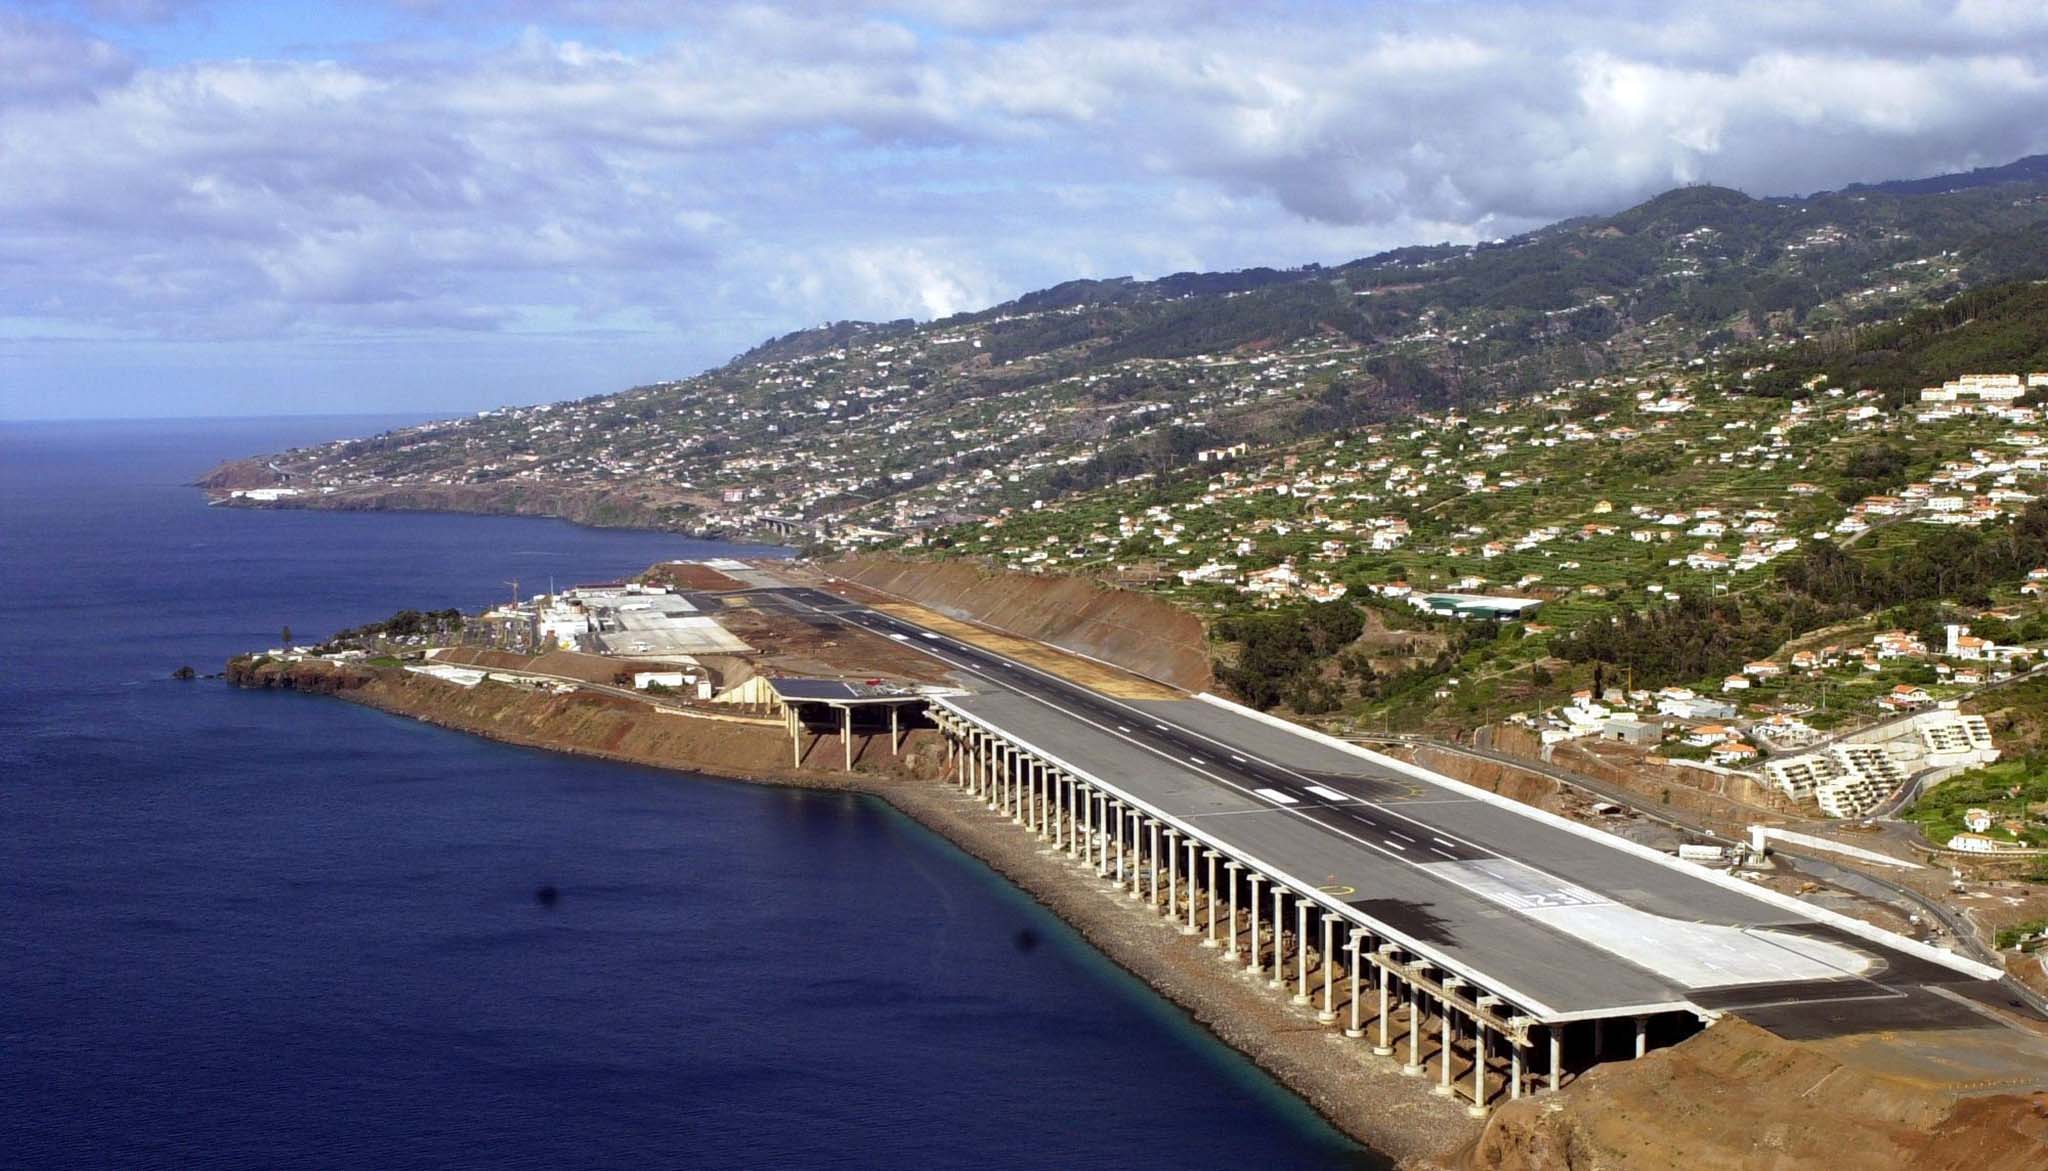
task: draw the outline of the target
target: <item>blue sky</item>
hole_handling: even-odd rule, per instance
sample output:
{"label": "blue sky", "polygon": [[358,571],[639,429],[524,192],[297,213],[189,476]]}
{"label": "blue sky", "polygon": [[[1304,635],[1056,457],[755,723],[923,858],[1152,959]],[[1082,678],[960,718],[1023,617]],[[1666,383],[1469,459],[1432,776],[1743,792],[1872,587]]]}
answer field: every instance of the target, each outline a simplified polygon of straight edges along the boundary
{"label": "blue sky", "polygon": [[346,4],[188,0],[0,0],[0,418],[447,410],[574,397],[697,372],[768,336],[831,319],[942,316],[1073,277],[1340,261],[1403,243],[1494,238],[1568,215],[1613,210],[1685,181],[1712,180],[1763,195],[1967,168],[2048,150],[2048,5],[2014,0],[1866,0],[1850,21],[1831,3],[1221,3],[1214,0],[818,0],[804,5],[636,0],[367,0]]}

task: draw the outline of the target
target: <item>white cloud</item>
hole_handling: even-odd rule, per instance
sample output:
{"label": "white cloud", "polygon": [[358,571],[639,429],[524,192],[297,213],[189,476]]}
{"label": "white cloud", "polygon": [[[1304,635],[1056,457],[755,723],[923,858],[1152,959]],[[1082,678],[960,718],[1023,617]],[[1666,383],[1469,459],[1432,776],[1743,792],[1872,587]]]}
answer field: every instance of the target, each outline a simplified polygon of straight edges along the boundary
{"label": "white cloud", "polygon": [[597,330],[674,330],[659,341],[708,361],[780,329],[826,317],[940,315],[1069,277],[1341,259],[1404,242],[1496,236],[1565,215],[1610,210],[1693,178],[1774,194],[1993,163],[2047,148],[2048,11],[2038,4],[1872,0],[1851,21],[1818,0],[1585,8],[1472,2],[1376,8],[1307,2],[900,0],[896,3],[666,5],[627,0],[508,0],[484,9],[421,0],[397,6],[390,39],[313,57],[211,58],[121,47],[122,17],[179,23],[185,4],[106,6],[97,38],[46,17],[0,16],[0,314],[17,333],[288,339],[399,331],[416,340],[547,322]]}

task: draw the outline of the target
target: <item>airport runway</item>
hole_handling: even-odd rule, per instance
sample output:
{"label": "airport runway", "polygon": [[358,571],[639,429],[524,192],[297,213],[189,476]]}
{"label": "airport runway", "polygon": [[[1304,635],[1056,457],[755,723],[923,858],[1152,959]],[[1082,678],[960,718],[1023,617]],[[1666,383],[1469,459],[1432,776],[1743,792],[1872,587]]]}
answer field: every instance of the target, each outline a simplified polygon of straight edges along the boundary
{"label": "airport runway", "polygon": [[1598,831],[1576,832],[1387,759],[1352,752],[1205,700],[1118,700],[1031,666],[821,590],[783,587],[754,595],[821,622],[840,622],[913,646],[955,669],[971,694],[948,701],[967,714],[1084,771],[1279,875],[1322,891],[1423,950],[1477,976],[1540,1020],[1564,1020],[1681,1010],[1742,1009],[1751,1020],[1778,1017],[1826,1032],[1878,1027],[1948,1027],[1985,1023],[1968,1001],[2006,1002],[1998,984],[1708,879],[1689,867],[1646,858]]}

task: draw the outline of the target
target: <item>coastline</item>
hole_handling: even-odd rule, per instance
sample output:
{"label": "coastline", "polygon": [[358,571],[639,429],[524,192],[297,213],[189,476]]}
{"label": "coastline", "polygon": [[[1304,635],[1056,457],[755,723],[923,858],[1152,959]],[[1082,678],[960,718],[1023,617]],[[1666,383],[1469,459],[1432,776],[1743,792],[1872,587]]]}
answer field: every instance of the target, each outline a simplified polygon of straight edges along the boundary
{"label": "coastline", "polygon": [[[1404,1165],[1438,1160],[1476,1140],[1483,1125],[1466,1117],[1461,1106],[1430,1094],[1422,1081],[1401,1077],[1394,1062],[1370,1057],[1369,1047],[1316,1023],[1313,1011],[1294,1007],[1150,913],[974,799],[937,780],[937,743],[926,733],[912,733],[896,768],[874,768],[864,744],[854,772],[778,767],[765,762],[789,751],[779,723],[753,728],[684,715],[623,712],[613,706],[605,728],[591,729],[574,698],[483,685],[470,691],[418,676],[395,680],[382,670],[366,685],[327,692],[377,710],[512,745],[754,784],[860,794],[878,799],[972,857],[1059,917],[1102,955],[1161,995],[1373,1154]],[[713,725],[720,750],[694,753],[688,759],[649,752],[652,736],[671,748],[678,732],[688,739],[689,724]],[[658,721],[654,727],[623,731],[641,721]],[[816,756],[837,762],[836,747]]]}
{"label": "coastline", "polygon": [[428,488],[390,487],[269,500],[253,500],[231,494],[238,488],[275,486],[275,476],[267,472],[252,473],[247,459],[220,464],[186,486],[200,491],[210,507],[317,512],[402,512],[487,517],[516,517],[557,520],[589,528],[667,533],[688,539],[772,549],[788,548],[760,537],[706,529],[664,517],[658,509],[631,494],[572,487],[549,488],[520,485],[509,490],[470,485]]}

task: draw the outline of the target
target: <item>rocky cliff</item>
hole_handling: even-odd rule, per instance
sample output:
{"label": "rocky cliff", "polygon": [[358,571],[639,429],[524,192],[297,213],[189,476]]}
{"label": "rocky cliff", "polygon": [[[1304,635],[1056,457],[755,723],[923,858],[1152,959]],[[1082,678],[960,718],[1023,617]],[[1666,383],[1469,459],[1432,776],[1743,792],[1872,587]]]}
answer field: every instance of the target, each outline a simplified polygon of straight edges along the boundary
{"label": "rocky cliff", "polygon": [[2048,1093],[1998,1093],[1962,1097],[1921,1077],[1897,1075],[1839,1058],[1821,1046],[1789,1041],[1732,1017],[1679,1045],[1640,1059],[1598,1067],[1558,1097],[1528,1097],[1497,1110],[1478,1139],[1437,1166],[1469,1171],[1578,1171],[1683,1168],[1687,1171],[1843,1171],[1867,1168],[1912,1168],[1933,1171],[2035,1171],[2048,1164]]}

